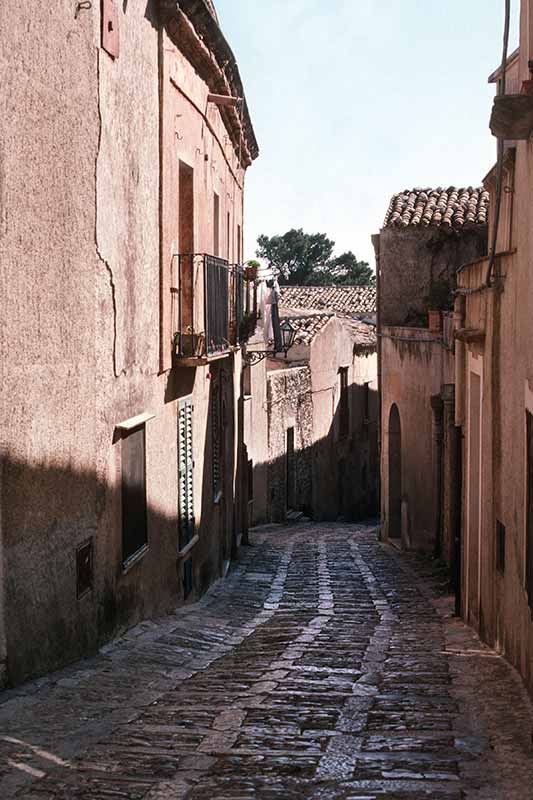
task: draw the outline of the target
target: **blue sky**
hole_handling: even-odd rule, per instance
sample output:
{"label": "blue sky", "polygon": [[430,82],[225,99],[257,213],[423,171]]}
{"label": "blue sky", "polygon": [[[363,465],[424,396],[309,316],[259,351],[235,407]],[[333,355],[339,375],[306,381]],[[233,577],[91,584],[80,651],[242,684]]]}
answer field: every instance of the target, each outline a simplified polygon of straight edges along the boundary
{"label": "blue sky", "polygon": [[[217,0],[220,24],[237,57],[261,152],[247,176],[245,235],[245,257],[253,257],[258,234],[274,235],[299,226],[310,232],[323,232],[336,241],[336,253],[349,250],[374,265],[370,234],[378,232],[393,193],[417,186],[478,185],[495,160],[495,142],[487,129],[494,88],[486,80],[501,59],[504,0],[244,0]],[[511,46],[517,45],[518,0],[513,0],[514,27]]]}

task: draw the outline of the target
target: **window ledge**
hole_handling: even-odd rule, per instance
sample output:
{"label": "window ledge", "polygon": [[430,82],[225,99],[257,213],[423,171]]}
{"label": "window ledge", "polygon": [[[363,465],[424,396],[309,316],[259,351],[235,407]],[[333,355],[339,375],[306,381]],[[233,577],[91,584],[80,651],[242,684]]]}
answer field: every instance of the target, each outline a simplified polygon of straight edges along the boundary
{"label": "window ledge", "polygon": [[144,413],[132,418],[131,418],[116,425],[115,427],[120,430],[127,431],[139,427],[144,424],[148,421],[155,418],[155,414],[148,413]]}
{"label": "window ledge", "polygon": [[150,545],[146,544],[122,564],[122,574],[124,575],[128,573],[139,561],[141,561],[149,550],[149,546]]}
{"label": "window ledge", "polygon": [[199,542],[200,538],[198,534],[196,534],[185,547],[181,549],[178,553],[178,560],[184,560],[192,550]]}

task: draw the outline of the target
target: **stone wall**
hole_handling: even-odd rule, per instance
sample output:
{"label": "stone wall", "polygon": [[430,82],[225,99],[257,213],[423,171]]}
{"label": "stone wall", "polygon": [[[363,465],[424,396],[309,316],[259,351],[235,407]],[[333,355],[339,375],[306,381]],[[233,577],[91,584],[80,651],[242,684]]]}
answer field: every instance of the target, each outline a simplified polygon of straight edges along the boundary
{"label": "stone wall", "polygon": [[427,323],[428,297],[432,285],[444,279],[454,288],[455,272],[459,267],[484,255],[487,250],[487,229],[483,226],[477,225],[457,232],[439,227],[426,227],[386,228],[379,234],[379,254],[380,270],[379,303],[382,325],[412,325],[422,328]]}
{"label": "stone wall", "polygon": [[309,367],[305,366],[269,372],[267,378],[268,432],[268,499],[270,520],[277,522],[284,521],[287,508],[287,466],[286,453],[288,428],[294,428],[295,468],[295,496],[294,509],[310,513],[312,502],[312,456],[313,432],[313,411],[311,373]]}

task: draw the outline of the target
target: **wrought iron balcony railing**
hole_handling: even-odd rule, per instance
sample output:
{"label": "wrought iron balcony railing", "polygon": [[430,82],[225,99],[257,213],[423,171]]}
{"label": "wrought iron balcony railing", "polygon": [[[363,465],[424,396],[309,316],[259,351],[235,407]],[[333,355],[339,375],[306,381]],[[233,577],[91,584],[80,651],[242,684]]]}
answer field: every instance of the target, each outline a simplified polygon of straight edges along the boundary
{"label": "wrought iron balcony railing", "polygon": [[173,314],[175,354],[179,358],[205,358],[223,355],[239,344],[239,330],[243,314],[244,286],[242,266],[230,265],[226,260],[206,254],[179,254],[173,258]]}

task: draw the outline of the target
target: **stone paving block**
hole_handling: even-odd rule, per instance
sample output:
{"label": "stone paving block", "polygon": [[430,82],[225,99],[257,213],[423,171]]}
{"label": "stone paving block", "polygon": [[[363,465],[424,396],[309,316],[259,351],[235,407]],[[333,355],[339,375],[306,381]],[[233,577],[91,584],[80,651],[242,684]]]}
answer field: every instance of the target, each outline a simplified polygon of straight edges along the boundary
{"label": "stone paving block", "polygon": [[200,602],[157,621],[144,622],[90,659],[0,698],[0,798],[28,800],[394,800],[519,800],[533,796],[532,712],[526,693],[509,666],[477,641],[471,632],[451,617],[449,603],[433,593],[428,566],[379,544],[374,529],[362,526],[305,524],[289,529],[264,529],[227,579],[216,584]]}

